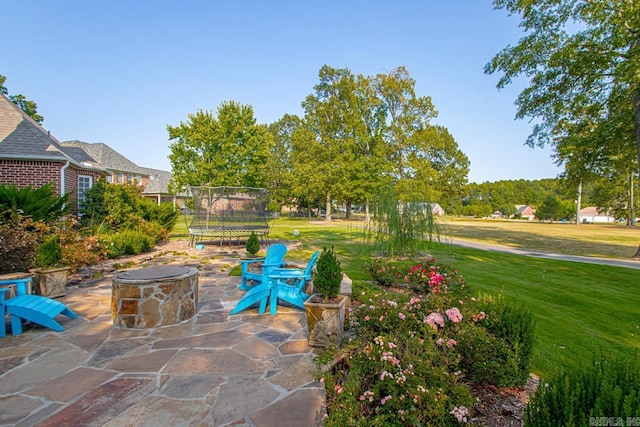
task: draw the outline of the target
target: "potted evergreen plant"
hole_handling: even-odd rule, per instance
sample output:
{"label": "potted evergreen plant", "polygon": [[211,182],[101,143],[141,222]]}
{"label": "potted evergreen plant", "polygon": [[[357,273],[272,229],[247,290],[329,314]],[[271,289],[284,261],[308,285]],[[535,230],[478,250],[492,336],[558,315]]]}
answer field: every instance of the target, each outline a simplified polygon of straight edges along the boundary
{"label": "potted evergreen plant", "polygon": [[310,345],[318,347],[330,345],[339,345],[343,339],[344,331],[345,309],[347,300],[345,296],[339,295],[343,276],[341,265],[334,251],[333,247],[325,248],[318,258],[312,280],[315,293],[304,303],[306,311]]}
{"label": "potted evergreen plant", "polygon": [[36,286],[36,290],[40,295],[50,297],[57,297],[66,295],[66,286],[70,269],[69,267],[62,266],[61,262],[62,258],[62,248],[57,235],[49,236],[36,250],[35,259],[36,268],[31,270],[34,275],[34,281]]}
{"label": "potted evergreen plant", "polygon": [[260,243],[258,238],[254,232],[251,232],[250,236],[249,237],[246,242],[245,247],[247,255],[254,257],[259,250],[260,248]]}

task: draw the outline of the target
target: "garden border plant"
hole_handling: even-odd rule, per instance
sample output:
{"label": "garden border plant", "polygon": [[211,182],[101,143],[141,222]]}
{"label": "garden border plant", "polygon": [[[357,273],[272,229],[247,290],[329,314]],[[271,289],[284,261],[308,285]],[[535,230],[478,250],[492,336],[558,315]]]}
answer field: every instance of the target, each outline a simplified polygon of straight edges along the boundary
{"label": "garden border plant", "polygon": [[[532,315],[526,310],[506,304],[503,299],[484,296],[472,296],[470,288],[458,273],[430,258],[414,265],[402,265],[396,269],[402,287],[385,287],[358,294],[350,317],[353,336],[341,349],[331,349],[321,358],[322,362],[338,356],[340,362],[320,376],[327,392],[328,414],[325,425],[455,425],[469,420],[473,402],[466,381],[479,381],[499,386],[523,384],[528,378],[534,327]],[[412,276],[418,286],[407,288]],[[383,268],[379,259],[377,266]]]}

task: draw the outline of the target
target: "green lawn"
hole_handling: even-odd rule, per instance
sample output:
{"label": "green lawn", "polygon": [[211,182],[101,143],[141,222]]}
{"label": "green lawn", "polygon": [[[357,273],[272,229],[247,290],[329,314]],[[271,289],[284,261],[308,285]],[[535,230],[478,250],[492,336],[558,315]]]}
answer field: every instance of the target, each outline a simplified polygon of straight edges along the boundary
{"label": "green lawn", "polygon": [[[595,351],[607,355],[637,355],[640,351],[640,270],[536,258],[489,251],[484,251],[443,244],[433,244],[428,251],[441,262],[449,264],[463,275],[471,287],[479,293],[500,294],[533,312],[536,318],[537,346],[532,369],[544,378],[555,369],[584,360],[589,361]],[[334,245],[346,273],[353,279],[356,296],[358,287],[367,286],[368,276],[363,269],[371,254],[371,248],[364,242],[360,224],[345,222],[327,224],[300,219],[294,220],[282,219],[273,222],[271,239],[301,240],[304,249],[287,254],[287,258],[305,262],[312,252],[328,245]],[[565,245],[573,239],[576,247],[589,247],[591,228],[579,226],[574,228],[584,231],[570,230],[573,236],[558,238],[558,231],[550,231],[547,245],[541,245],[551,252],[561,252],[553,243],[560,241]],[[602,230],[600,245],[607,244],[607,239],[614,243],[620,230],[611,228]],[[512,239],[506,226],[492,232],[493,242]],[[535,226],[531,228],[532,240],[539,242],[545,240],[544,229]],[[516,233],[521,236],[527,233],[518,223]],[[176,228],[177,234],[185,233]],[[298,230],[298,236],[294,236],[294,230]]]}

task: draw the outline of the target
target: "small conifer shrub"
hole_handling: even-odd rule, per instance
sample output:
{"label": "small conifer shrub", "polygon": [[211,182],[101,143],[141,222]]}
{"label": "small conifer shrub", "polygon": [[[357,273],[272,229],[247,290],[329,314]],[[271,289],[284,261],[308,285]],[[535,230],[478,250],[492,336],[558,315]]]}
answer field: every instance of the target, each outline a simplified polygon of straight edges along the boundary
{"label": "small conifer shrub", "polygon": [[249,237],[246,242],[245,246],[247,254],[253,256],[259,251],[260,247],[260,243],[258,238],[254,232],[251,232],[250,236]]}
{"label": "small conifer shrub", "polygon": [[316,271],[313,277],[314,288],[321,294],[323,295],[324,300],[329,300],[335,298],[339,293],[342,280],[342,272],[341,265],[334,251],[333,247],[329,248],[325,247],[318,258],[316,265]]}

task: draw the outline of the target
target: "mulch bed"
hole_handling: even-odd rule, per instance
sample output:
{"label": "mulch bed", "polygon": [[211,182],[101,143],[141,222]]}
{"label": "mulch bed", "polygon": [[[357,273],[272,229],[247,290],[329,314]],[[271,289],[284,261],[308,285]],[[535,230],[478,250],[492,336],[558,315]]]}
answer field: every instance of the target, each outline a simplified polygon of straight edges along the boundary
{"label": "mulch bed", "polygon": [[475,384],[470,384],[472,396],[477,399],[472,411],[471,422],[476,425],[483,426],[500,427],[523,426],[523,420],[525,407],[535,392],[539,384],[539,378],[532,373],[526,384],[522,387],[515,387],[499,388],[489,385]]}

